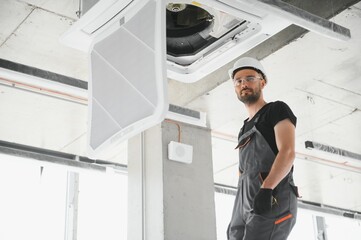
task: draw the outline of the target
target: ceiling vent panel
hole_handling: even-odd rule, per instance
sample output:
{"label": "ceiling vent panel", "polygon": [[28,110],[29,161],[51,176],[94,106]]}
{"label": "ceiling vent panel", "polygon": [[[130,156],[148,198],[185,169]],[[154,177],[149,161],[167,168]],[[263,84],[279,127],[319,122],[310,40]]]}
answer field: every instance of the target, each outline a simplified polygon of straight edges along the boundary
{"label": "ceiling vent panel", "polygon": [[165,46],[166,42],[165,25],[165,10],[158,1],[133,1],[101,28],[96,30],[97,34],[92,37],[89,49],[90,74],[89,89],[89,100],[88,154],[89,158],[106,158],[116,152],[121,142],[149,128],[162,121],[168,110],[168,106],[166,94],[166,63]]}

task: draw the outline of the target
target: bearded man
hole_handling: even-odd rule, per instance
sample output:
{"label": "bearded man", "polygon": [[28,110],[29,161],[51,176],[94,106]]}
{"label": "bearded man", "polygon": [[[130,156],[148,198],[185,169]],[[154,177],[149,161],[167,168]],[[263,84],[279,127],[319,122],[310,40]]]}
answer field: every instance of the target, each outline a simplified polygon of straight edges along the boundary
{"label": "bearded man", "polygon": [[234,88],[238,98],[244,105],[248,113],[248,117],[244,122],[238,136],[238,144],[236,148],[239,152],[239,174],[238,189],[235,201],[231,220],[227,232],[228,240],[286,240],[296,221],[298,192],[293,180],[293,166],[295,155],[295,136],[296,118],[288,105],[282,101],[266,102],[263,96],[263,90],[268,82],[265,70],[258,60],[248,57],[244,57],[235,62],[234,66],[229,70],[229,74],[234,84]]}

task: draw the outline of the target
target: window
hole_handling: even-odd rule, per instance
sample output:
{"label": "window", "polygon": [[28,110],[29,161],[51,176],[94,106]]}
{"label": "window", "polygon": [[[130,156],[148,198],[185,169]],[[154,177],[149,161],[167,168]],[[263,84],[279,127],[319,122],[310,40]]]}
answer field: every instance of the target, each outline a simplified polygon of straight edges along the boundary
{"label": "window", "polygon": [[[66,221],[68,172],[66,167],[53,165],[41,167],[37,161],[6,155],[0,153],[0,187],[1,191],[0,204],[0,239],[13,240],[27,239],[48,240],[64,240],[66,232]],[[114,172],[104,174],[87,171],[82,171],[79,175],[78,202],[75,208],[77,215],[77,222],[71,223],[77,234],[77,240],[105,239],[110,240],[127,240],[127,175]]]}
{"label": "window", "polygon": [[98,239],[117,240],[127,240],[127,175],[117,173],[105,174],[81,173],[79,177],[79,207],[78,230],[78,240]]}
{"label": "window", "polygon": [[40,166],[21,161],[13,157],[7,157],[0,154],[0,161],[1,165],[0,172],[0,186],[1,191],[0,206],[0,223],[2,227],[0,229],[0,239],[13,240],[25,239],[52,240],[64,240],[65,208],[65,193],[66,171],[52,168],[41,168]]}

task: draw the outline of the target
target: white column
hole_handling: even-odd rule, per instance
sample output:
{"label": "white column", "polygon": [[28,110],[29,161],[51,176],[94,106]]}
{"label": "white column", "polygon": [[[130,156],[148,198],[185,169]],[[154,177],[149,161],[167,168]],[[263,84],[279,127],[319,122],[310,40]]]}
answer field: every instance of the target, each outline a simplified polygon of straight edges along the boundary
{"label": "white column", "polygon": [[[211,134],[209,129],[181,123],[171,122],[164,122],[148,130],[141,135],[136,136],[129,141],[128,172],[129,191],[128,214],[128,240],[135,240],[194,240],[216,240],[216,230],[214,196],[214,189],[211,146]],[[193,146],[193,162],[189,164],[172,161],[168,159],[168,145],[170,141],[178,141],[180,135],[180,143]],[[180,133],[177,128],[180,127]]]}

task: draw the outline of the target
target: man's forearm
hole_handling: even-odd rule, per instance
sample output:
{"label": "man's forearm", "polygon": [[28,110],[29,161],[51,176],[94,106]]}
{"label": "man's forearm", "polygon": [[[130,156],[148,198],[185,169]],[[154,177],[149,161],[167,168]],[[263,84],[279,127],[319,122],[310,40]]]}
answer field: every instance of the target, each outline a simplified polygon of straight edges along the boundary
{"label": "man's forearm", "polygon": [[293,165],[295,156],[295,152],[292,150],[281,150],[277,155],[270,172],[267,177],[264,181],[261,187],[263,188],[267,188],[274,189],[290,171]]}

